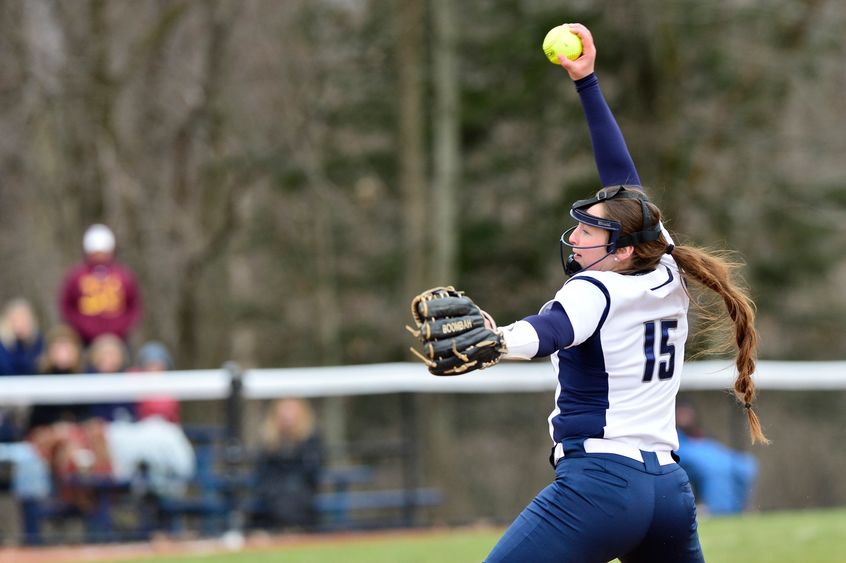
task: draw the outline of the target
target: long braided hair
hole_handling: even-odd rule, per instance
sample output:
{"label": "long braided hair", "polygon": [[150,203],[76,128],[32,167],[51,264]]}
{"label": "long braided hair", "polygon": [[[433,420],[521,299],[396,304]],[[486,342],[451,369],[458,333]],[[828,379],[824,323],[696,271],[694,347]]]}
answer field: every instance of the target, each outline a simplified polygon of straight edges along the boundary
{"label": "long braided hair", "polygon": [[[755,385],[752,376],[755,370],[758,342],[758,335],[754,325],[755,315],[754,303],[746,290],[735,280],[740,264],[729,259],[727,253],[720,253],[688,245],[670,246],[662,235],[656,240],[635,245],[631,268],[635,271],[651,270],[655,268],[664,254],[670,251],[686,280],[695,282],[699,287],[710,290],[720,297],[726,309],[720,311],[706,309],[695,299],[691,300],[698,306],[701,314],[712,326],[727,316],[734,330],[705,352],[716,352],[731,348],[735,349],[735,364],[738,374],[734,384],[734,394],[745,410],[750,431],[752,443],[769,443],[762,430],[760,421],[752,405],[756,395]],[[621,222],[623,235],[644,229],[641,206],[638,201],[627,199],[613,199],[604,201],[606,217]],[[661,212],[653,203],[647,203],[655,223],[660,222]]]}

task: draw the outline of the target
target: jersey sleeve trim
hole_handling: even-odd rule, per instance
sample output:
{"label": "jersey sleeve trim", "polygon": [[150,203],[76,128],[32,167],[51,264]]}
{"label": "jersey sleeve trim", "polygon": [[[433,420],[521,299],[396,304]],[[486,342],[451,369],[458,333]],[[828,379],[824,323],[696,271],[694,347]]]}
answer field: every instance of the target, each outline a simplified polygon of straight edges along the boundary
{"label": "jersey sleeve trim", "polygon": [[597,334],[604,324],[609,314],[611,302],[610,294],[606,286],[602,282],[595,278],[587,275],[577,275],[568,280],[566,285],[576,281],[584,281],[592,284],[599,289],[605,298],[605,307],[595,329],[591,335]]}
{"label": "jersey sleeve trim", "polygon": [[671,283],[674,281],[674,277],[672,272],[669,267],[664,266],[668,276],[668,279],[664,282],[654,287],[650,288],[650,291],[654,291]]}
{"label": "jersey sleeve trim", "polygon": [[572,345],[574,338],[574,330],[569,316],[560,302],[554,301],[550,307],[539,314],[523,319],[533,327],[538,336],[538,348],[536,352],[536,357],[543,357],[548,356],[559,350],[564,349]]}

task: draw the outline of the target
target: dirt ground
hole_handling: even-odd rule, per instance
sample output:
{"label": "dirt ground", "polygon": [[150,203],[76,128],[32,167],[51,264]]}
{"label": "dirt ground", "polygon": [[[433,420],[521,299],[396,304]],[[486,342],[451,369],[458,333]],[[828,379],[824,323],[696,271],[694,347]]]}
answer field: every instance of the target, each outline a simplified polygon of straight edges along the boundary
{"label": "dirt ground", "polygon": [[295,545],[300,546],[368,540],[376,538],[424,536],[444,533],[443,529],[423,529],[369,532],[350,532],[327,534],[292,534],[278,535],[256,534],[245,537],[235,534],[224,535],[223,537],[210,539],[191,539],[181,540],[162,537],[149,542],[128,544],[54,546],[37,548],[27,547],[0,547],[0,563],[73,563],[111,561],[117,561],[161,555],[184,554],[207,554],[222,553],[230,551],[260,549]]}

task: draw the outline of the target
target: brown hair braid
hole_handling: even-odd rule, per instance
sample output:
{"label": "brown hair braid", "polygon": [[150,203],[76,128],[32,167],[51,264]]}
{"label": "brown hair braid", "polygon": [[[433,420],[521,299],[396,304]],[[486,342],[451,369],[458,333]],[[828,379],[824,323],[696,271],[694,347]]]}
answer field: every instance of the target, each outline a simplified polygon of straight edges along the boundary
{"label": "brown hair braid", "polygon": [[[734,275],[740,265],[728,259],[726,255],[691,246],[675,246],[672,250],[672,255],[686,279],[694,281],[700,286],[716,293],[725,304],[725,312],[719,313],[702,308],[702,313],[713,327],[727,315],[733,326],[733,346],[728,336],[724,337],[725,342],[719,342],[706,352],[715,352],[730,348],[736,348],[735,363],[738,374],[734,386],[734,394],[745,408],[751,436],[753,443],[769,443],[762,430],[760,421],[752,406],[756,393],[752,375],[755,370],[758,341],[758,335],[754,326],[755,312],[754,303],[746,291],[734,281]],[[640,203],[634,200],[613,199],[604,201],[606,217],[621,222],[623,235],[639,231],[643,228],[643,216]],[[632,271],[653,270],[668,249],[668,243],[662,234],[658,240],[635,245],[632,260]],[[660,221],[660,210],[649,202],[649,209],[655,222]],[[697,300],[691,300],[698,306]]]}
{"label": "brown hair braid", "polygon": [[[735,363],[738,374],[734,386],[734,393],[738,400],[744,405],[753,443],[769,443],[762,430],[759,418],[751,406],[756,394],[754,381],[751,376],[755,370],[758,341],[758,335],[754,326],[755,312],[754,304],[747,292],[734,282],[732,278],[739,265],[716,253],[689,246],[678,246],[673,249],[672,254],[686,278],[694,281],[703,287],[711,290],[721,297],[734,328],[734,344],[737,348]],[[717,315],[710,313],[712,317]]]}

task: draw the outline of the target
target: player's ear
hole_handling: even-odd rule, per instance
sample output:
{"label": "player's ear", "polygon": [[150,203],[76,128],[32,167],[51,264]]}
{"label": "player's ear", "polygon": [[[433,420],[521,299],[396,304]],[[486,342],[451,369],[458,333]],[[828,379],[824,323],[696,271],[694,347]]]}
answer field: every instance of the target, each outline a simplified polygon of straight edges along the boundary
{"label": "player's ear", "polygon": [[619,261],[623,261],[631,257],[634,253],[634,246],[624,246],[626,247],[616,248],[614,255]]}

